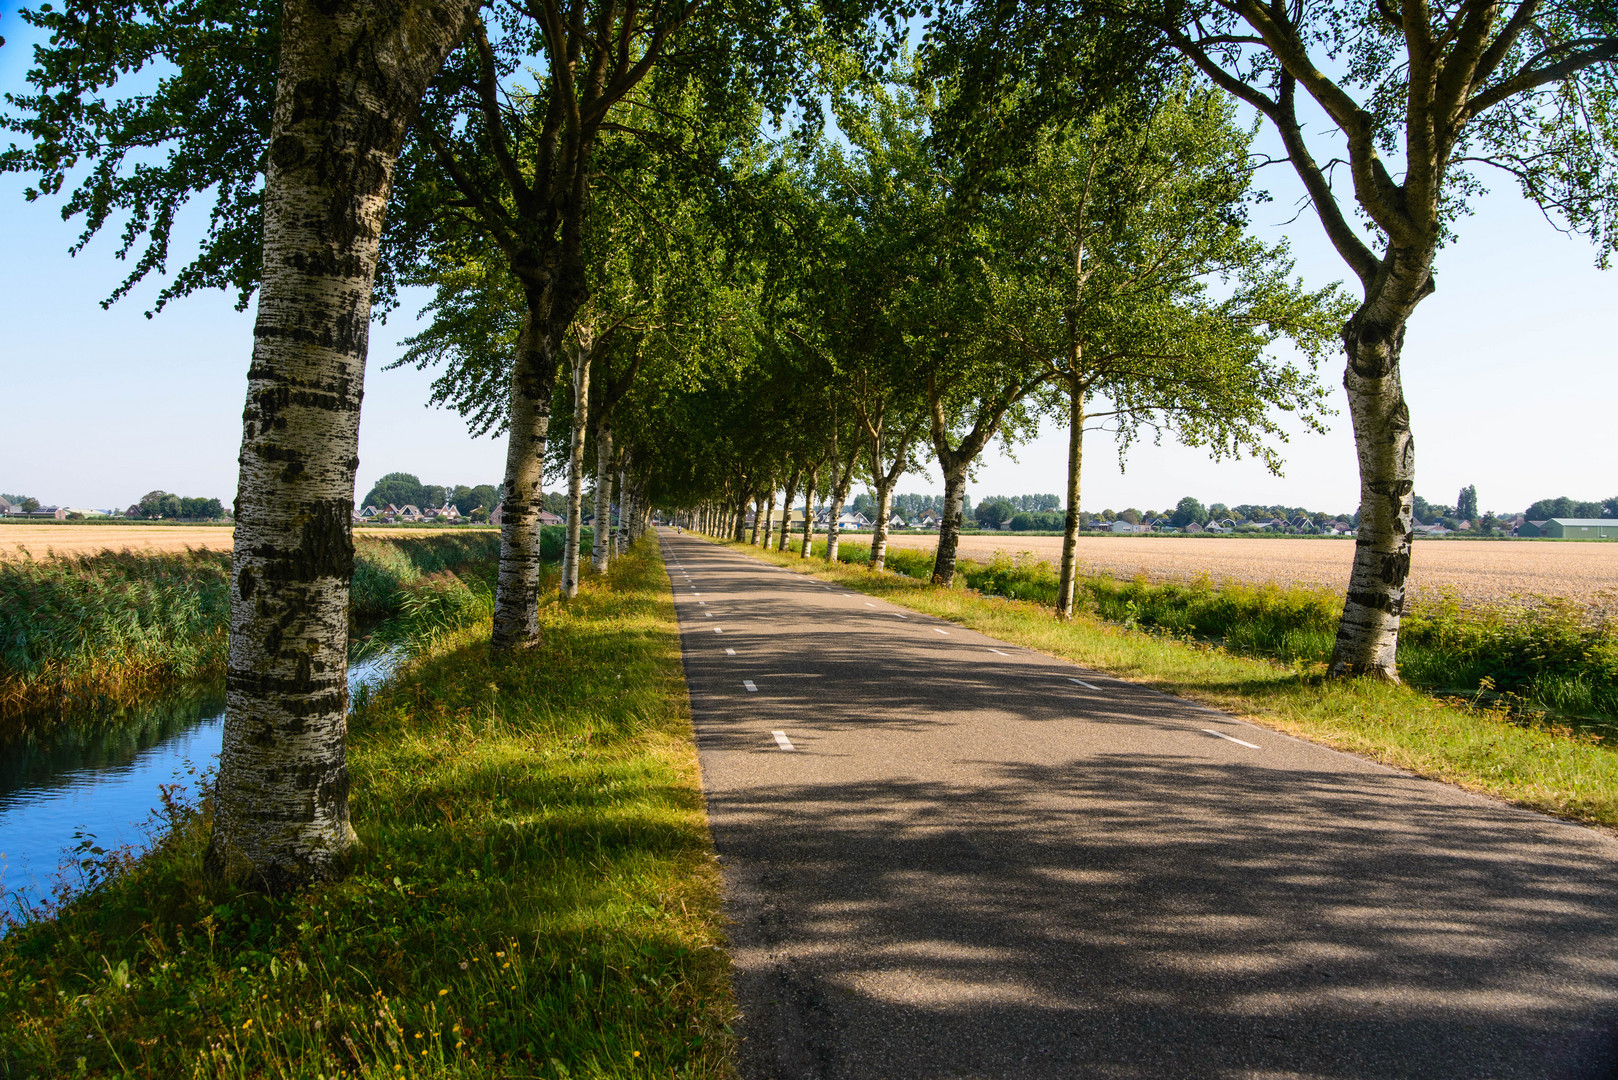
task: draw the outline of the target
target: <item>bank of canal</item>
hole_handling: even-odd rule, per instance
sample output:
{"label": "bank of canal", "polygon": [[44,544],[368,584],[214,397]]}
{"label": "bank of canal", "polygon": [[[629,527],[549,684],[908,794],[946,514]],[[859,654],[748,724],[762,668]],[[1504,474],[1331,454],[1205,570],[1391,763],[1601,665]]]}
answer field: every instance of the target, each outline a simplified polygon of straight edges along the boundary
{"label": "bank of canal", "polygon": [[[160,822],[165,788],[179,803],[195,802],[201,784],[210,775],[220,749],[224,710],[222,686],[185,687],[137,707],[124,708],[117,716],[79,723],[68,722],[43,733],[21,733],[0,742],[0,933],[8,922],[22,919],[54,895],[76,891],[85,881],[79,862],[95,850],[144,849],[152,842],[152,829]],[[380,685],[392,672],[392,658],[383,654],[350,663],[349,690]]]}

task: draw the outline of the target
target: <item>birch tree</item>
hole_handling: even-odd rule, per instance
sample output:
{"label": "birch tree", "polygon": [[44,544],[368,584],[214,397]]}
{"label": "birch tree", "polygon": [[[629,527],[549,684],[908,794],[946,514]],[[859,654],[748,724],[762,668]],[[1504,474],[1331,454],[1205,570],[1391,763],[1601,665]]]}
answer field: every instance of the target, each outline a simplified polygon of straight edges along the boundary
{"label": "birch tree", "polygon": [[[458,0],[318,4],[287,0],[272,25],[279,52],[272,85],[247,61],[231,70],[254,75],[274,105],[263,128],[227,87],[221,96],[250,141],[261,131],[267,151],[262,194],[211,239],[232,248],[235,260],[207,250],[160,295],[160,303],[197,286],[228,281],[259,292],[240,454],[233,557],[226,715],[206,868],[224,880],[277,892],[339,874],[357,840],[349,819],[346,756],[348,590],[353,564],[351,529],[360,409],[378,251],[397,153],[421,95],[465,30],[472,5]],[[206,139],[165,114],[197,92],[180,74],[161,79],[158,90],[102,111],[96,95],[113,89],[132,46],[160,54],[204,16],[192,7],[174,13],[132,4],[45,14],[58,35],[31,79],[43,91],[69,78],[78,94],[31,101],[35,119],[12,125],[40,138],[30,150],[10,152],[8,166],[41,170],[41,189],[55,192],[92,142],[65,149],[51,139],[95,130],[121,144],[98,162],[68,208],[89,213],[86,238],[155,177],[120,173],[144,118],[168,119],[141,132],[147,145],[173,140],[181,156],[206,161]],[[178,182],[158,195],[159,234],[118,294],[164,263],[169,214],[194,190]],[[124,40],[91,54],[75,47],[102,32]],[[139,212],[126,232],[126,249],[155,222]],[[221,41],[235,59],[214,60],[223,69],[243,60],[241,39]],[[82,119],[51,129],[50,115],[65,107]],[[55,65],[80,63],[95,54],[105,65],[69,73]],[[252,219],[263,225],[258,244],[252,244]],[[235,159],[215,175],[248,167]]]}
{"label": "birch tree", "polygon": [[[1360,284],[1360,303],[1341,329],[1347,391],[1360,477],[1360,521],[1355,556],[1329,671],[1397,681],[1396,649],[1410,566],[1416,460],[1411,415],[1402,387],[1404,334],[1420,303],[1437,288],[1437,258],[1489,176],[1514,185],[1561,227],[1593,238],[1604,266],[1618,238],[1618,7],[1588,0],[1308,0],[1282,6],[1254,0],[1051,0],[1023,5],[961,4],[940,35],[939,52],[961,60],[993,54],[1001,101],[1025,101],[1035,71],[1041,82],[1106,79],[1110,72],[1086,66],[1094,51],[1074,30],[1126,25],[1149,29],[1220,89],[1253,109],[1274,129],[1328,239]],[[1328,123],[1310,128],[1306,104],[1323,112]]]}
{"label": "birch tree", "polygon": [[[1282,464],[1275,446],[1288,438],[1274,414],[1288,413],[1318,432],[1326,394],[1312,372],[1348,311],[1335,287],[1311,293],[1292,279],[1285,244],[1265,245],[1246,233],[1253,167],[1248,153],[1251,134],[1234,125],[1233,108],[1219,94],[1182,83],[1141,114],[1114,107],[1040,133],[1027,162],[1011,171],[998,204],[1002,256],[989,264],[993,317],[1010,343],[1049,371],[1044,397],[1069,428],[1066,513],[1056,613],[1068,618],[1073,610],[1084,430],[1093,423],[1111,428],[1122,456],[1143,428],[1209,449],[1215,458],[1251,454],[1277,474]],[[1271,346],[1283,338],[1298,345],[1310,367],[1274,358]]]}

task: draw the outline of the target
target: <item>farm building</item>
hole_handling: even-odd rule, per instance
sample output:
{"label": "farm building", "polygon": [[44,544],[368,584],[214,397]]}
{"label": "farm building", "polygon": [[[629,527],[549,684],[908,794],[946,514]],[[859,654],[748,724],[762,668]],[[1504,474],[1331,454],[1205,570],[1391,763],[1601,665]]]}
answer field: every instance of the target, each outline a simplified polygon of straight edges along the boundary
{"label": "farm building", "polygon": [[1618,519],[1551,519],[1541,522],[1525,521],[1516,534],[1521,537],[1537,537],[1571,539],[1618,539]]}

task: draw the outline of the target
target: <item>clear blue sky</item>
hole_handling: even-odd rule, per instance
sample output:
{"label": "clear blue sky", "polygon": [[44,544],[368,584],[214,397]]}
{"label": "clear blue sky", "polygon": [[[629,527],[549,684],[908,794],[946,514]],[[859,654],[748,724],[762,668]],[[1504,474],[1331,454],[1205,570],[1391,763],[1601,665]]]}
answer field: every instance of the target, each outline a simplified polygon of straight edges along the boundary
{"label": "clear blue sky", "polygon": [[[233,298],[215,293],[181,300],[150,321],[143,314],[156,290],[147,286],[106,312],[98,304],[123,276],[108,234],[74,259],[65,254],[78,232],[50,204],[25,204],[17,177],[0,183],[0,490],[69,506],[126,506],[151,488],[231,500],[253,315],[233,311]],[[1483,508],[1517,512],[1534,499],[1564,494],[1592,500],[1618,493],[1613,403],[1618,401],[1618,277],[1595,270],[1590,245],[1558,233],[1503,183],[1460,225],[1461,241],[1440,256],[1437,293],[1422,304],[1408,332],[1404,370],[1417,447],[1418,493],[1448,503],[1463,484],[1475,483]],[[1214,464],[1203,453],[1172,446],[1137,445],[1123,474],[1107,441],[1093,434],[1087,445],[1084,508],[1162,508],[1191,493],[1206,501],[1278,503],[1345,512],[1357,505],[1356,469],[1340,383],[1342,360],[1334,356],[1322,370],[1340,409],[1328,435],[1299,434],[1286,449],[1286,477],[1276,479],[1252,462]],[[436,483],[497,483],[503,462],[503,441],[470,438],[457,415],[425,407],[431,374],[382,370],[414,328],[419,295],[373,331],[361,434],[359,494],[386,471],[404,470]],[[1254,221],[1260,236],[1289,236],[1305,279],[1314,286],[1348,277],[1309,210],[1288,225],[1297,188],[1280,166],[1261,177],[1277,197]],[[1066,433],[1051,427],[1009,459],[995,449],[977,472],[971,495],[1062,491]],[[19,89],[28,56],[12,3],[0,2],[0,91]],[[901,490],[942,490],[935,474],[901,482]]]}

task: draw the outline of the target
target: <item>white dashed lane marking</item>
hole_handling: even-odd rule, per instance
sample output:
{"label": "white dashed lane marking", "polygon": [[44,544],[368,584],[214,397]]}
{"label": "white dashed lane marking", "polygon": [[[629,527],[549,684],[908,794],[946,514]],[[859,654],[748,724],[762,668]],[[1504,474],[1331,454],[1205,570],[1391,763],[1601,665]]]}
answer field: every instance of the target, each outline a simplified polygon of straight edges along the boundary
{"label": "white dashed lane marking", "polygon": [[1228,741],[1250,748],[1258,750],[1263,748],[1259,746],[1225,734],[1213,729],[1201,729],[1203,732]]}
{"label": "white dashed lane marking", "polygon": [[949,636],[949,632],[940,628],[934,627],[933,631],[939,633],[942,635]]}
{"label": "white dashed lane marking", "polygon": [[749,692],[757,692],[757,687],[753,681],[749,680],[744,680],[743,683],[744,688]]}
{"label": "white dashed lane marking", "polygon": [[791,751],[795,748],[784,731],[779,730],[771,732],[776,742],[781,749]]}
{"label": "white dashed lane marking", "polygon": [[736,649],[727,647],[725,650],[726,655],[730,655],[732,656],[736,655]]}
{"label": "white dashed lane marking", "polygon": [[1075,683],[1088,689],[1099,691],[1102,689],[1101,688],[1083,680],[1069,676],[1069,681]]}
{"label": "white dashed lane marking", "polygon": [[1010,654],[994,648],[989,648],[989,652],[990,651],[999,655],[1004,656],[1010,656]]}

